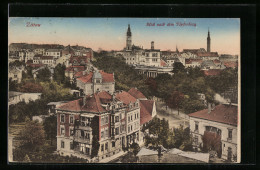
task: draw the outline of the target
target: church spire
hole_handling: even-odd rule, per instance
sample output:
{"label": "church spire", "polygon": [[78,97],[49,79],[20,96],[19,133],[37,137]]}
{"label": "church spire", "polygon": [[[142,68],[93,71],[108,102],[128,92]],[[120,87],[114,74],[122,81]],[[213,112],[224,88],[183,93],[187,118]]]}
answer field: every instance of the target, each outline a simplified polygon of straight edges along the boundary
{"label": "church spire", "polygon": [[179,51],[177,45],[176,46],[176,52],[179,53]]}
{"label": "church spire", "polygon": [[128,24],[128,27],[126,35],[126,49],[127,51],[131,51],[132,49],[132,35],[131,31],[130,24]]}
{"label": "church spire", "polygon": [[211,41],[209,28],[208,27],[208,31],[207,44],[207,52],[211,52],[210,45],[211,45]]}

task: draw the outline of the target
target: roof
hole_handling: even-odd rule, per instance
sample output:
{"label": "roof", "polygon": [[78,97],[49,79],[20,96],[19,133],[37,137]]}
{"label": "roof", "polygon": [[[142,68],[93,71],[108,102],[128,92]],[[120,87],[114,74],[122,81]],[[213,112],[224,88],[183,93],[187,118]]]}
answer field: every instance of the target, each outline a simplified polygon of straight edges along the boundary
{"label": "roof", "polygon": [[[98,73],[94,73],[94,75],[98,78],[102,78],[102,82],[114,82],[114,78],[113,74],[102,72],[104,71],[99,71]],[[92,82],[92,78],[94,77],[93,74],[93,72],[89,72],[91,73],[82,76],[78,78],[76,78],[84,83],[88,83]]]}
{"label": "roof", "polygon": [[131,88],[128,92],[128,93],[137,99],[143,98],[147,99],[146,98],[143,94],[143,93],[139,91],[139,90],[135,88]]}
{"label": "roof", "polygon": [[140,100],[140,125],[142,125],[146,123],[152,119],[152,114],[154,101],[150,100]]}
{"label": "roof", "polygon": [[112,95],[111,95],[107,92],[105,91],[104,91],[97,93],[97,94],[100,99],[101,103],[109,103],[112,99]]}
{"label": "roof", "polygon": [[224,65],[227,67],[229,67],[233,68],[238,67],[238,62],[236,61],[224,61],[223,64]]}
{"label": "roof", "polygon": [[50,49],[46,50],[46,52],[61,52],[61,50],[57,49]]}
{"label": "roof", "polygon": [[207,70],[203,70],[204,75],[209,76],[216,76],[220,74],[222,70],[220,69],[211,69]]}
{"label": "roof", "polygon": [[140,148],[142,149],[137,153],[137,156],[141,156],[152,155],[157,155],[158,153],[158,152],[153,150],[147,149],[143,147],[144,148]]}
{"label": "roof", "polygon": [[93,78],[96,79],[102,79],[102,77],[99,71],[97,69],[95,72],[94,70]]}
{"label": "roof", "polygon": [[99,96],[96,94],[95,94],[91,96],[87,96],[86,99],[86,103],[82,108],[83,111],[92,112],[99,113],[106,112],[106,110],[101,106],[101,102]]}
{"label": "roof", "polygon": [[167,63],[163,60],[161,58],[160,62],[160,66],[167,66]]}
{"label": "roof", "polygon": [[83,101],[84,99],[82,98],[75,100],[69,102],[61,105],[57,107],[58,109],[72,111],[82,111],[98,113],[106,112],[106,110],[101,106],[101,102],[99,96],[96,94],[92,95],[86,96],[85,100],[85,105],[83,105]]}
{"label": "roof", "polygon": [[93,72],[90,72],[90,73],[82,76],[76,79],[82,81],[84,83],[91,83],[92,81]]}
{"label": "roof", "polygon": [[194,62],[202,63],[204,61],[201,59],[185,59],[185,64],[192,64]]}
{"label": "roof", "polygon": [[82,98],[76,100],[74,100],[64,104],[58,106],[57,108],[62,110],[77,111],[81,111],[80,101],[81,102],[82,102]]}
{"label": "roof", "polygon": [[208,113],[208,109],[200,110],[200,111],[189,114],[190,117],[194,117],[196,118],[208,120],[217,122],[232,125],[237,126],[238,120],[238,113],[237,106],[232,105],[228,105],[220,104],[221,105],[217,105],[210,113]]}
{"label": "roof", "polygon": [[135,103],[137,99],[128,93],[128,92],[123,91],[121,92],[116,94],[116,99],[120,100],[121,101],[125,104],[128,105],[131,101],[131,103]]}
{"label": "roof", "polygon": [[83,72],[85,71],[80,71],[75,74],[73,75],[76,77],[82,77],[83,76]]}
{"label": "roof", "polygon": [[199,50],[196,54],[198,55],[196,56],[203,57],[218,57],[219,56],[217,52],[199,52]]}

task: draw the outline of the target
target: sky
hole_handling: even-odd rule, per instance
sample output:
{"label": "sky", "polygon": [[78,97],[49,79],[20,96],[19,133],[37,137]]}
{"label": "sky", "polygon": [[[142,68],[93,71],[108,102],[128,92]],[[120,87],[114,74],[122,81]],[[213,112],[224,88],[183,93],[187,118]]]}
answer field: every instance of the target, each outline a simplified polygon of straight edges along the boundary
{"label": "sky", "polygon": [[[128,24],[130,24],[132,35],[132,42],[134,45],[143,46],[144,49],[149,49],[151,46],[151,41],[154,41],[155,47],[156,49],[165,50],[171,50],[175,51],[177,45],[180,52],[184,49],[190,49],[207,48],[207,41],[208,29],[210,30],[211,44],[211,51],[221,54],[227,54],[240,55],[240,19],[236,18],[47,18],[43,17],[39,18],[9,17],[9,24],[8,39],[9,43],[26,43],[47,44],[80,45],[92,48],[93,50],[97,50],[100,48],[104,50],[122,50],[126,44],[126,33]],[[177,23],[190,23],[190,25],[179,26]],[[40,26],[29,26],[32,24],[40,24]],[[165,23],[165,26],[157,26],[157,24],[162,24]],[[155,24],[155,26],[150,26],[146,23]],[[167,26],[168,23],[175,24],[172,26]]]}

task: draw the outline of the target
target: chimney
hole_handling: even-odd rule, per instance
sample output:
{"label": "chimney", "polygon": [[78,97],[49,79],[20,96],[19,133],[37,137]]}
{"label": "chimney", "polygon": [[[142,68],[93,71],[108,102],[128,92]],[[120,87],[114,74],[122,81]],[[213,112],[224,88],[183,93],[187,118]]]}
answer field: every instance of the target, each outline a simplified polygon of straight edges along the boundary
{"label": "chimney", "polygon": [[154,50],[154,41],[152,41],[151,44],[151,50]]}
{"label": "chimney", "polygon": [[208,115],[211,111],[211,103],[208,103]]}

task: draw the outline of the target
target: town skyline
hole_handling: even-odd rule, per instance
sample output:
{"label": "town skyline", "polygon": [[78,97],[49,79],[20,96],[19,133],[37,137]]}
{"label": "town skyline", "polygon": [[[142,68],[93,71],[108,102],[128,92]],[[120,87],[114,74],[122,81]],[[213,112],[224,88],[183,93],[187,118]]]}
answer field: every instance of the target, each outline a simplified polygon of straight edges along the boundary
{"label": "town skyline", "polygon": [[[167,18],[24,18],[18,17],[20,18],[9,18],[9,44],[14,43],[43,44],[75,45],[83,46],[91,48],[96,51],[100,48],[107,51],[116,50],[114,51],[122,50],[125,46],[125,37],[128,24],[130,24],[133,35],[133,44],[139,46],[143,46],[144,49],[149,49],[151,40],[155,42],[155,48],[163,51],[170,50],[175,51],[177,45],[180,52],[184,49],[191,49],[206,48],[206,40],[209,28],[211,37],[212,51],[221,54],[225,54],[240,55],[240,19],[223,19],[219,18],[213,19],[191,19],[177,18],[173,19]],[[178,23],[190,23],[194,25],[179,26],[175,25]],[[174,23],[174,26],[167,26],[168,23]],[[155,23],[155,26],[149,26],[149,23]],[[157,26],[157,24],[162,24],[165,23],[165,26]],[[28,23],[36,25],[31,26]]]}

